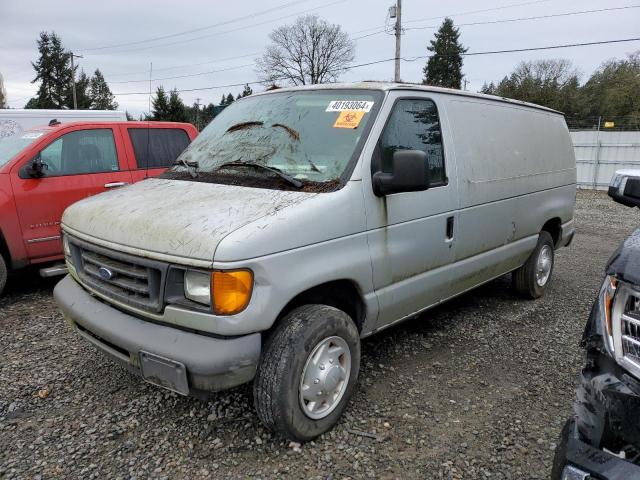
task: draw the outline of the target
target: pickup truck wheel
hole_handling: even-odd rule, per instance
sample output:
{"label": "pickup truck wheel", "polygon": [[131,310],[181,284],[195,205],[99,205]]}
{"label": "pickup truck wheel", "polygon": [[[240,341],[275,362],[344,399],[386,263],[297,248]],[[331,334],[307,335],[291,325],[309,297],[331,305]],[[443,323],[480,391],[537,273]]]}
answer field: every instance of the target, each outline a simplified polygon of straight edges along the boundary
{"label": "pickup truck wheel", "polygon": [[6,285],[8,273],[6,263],[2,255],[0,255],[0,295],[1,295]]}
{"label": "pickup truck wheel", "polygon": [[513,285],[517,293],[526,298],[535,299],[543,295],[550,280],[553,268],[554,260],[554,246],[552,238],[548,232],[542,231],[539,235],[538,241],[536,247],[527,260],[524,265],[513,272],[512,277]]}
{"label": "pickup truck wheel", "polygon": [[326,305],[304,305],[288,313],[280,322],[264,346],[254,385],[254,403],[259,417],[268,428],[287,439],[302,442],[308,441],[331,429],[340,417],[354,390],[359,372],[360,354],[359,333],[352,319],[342,311]]}

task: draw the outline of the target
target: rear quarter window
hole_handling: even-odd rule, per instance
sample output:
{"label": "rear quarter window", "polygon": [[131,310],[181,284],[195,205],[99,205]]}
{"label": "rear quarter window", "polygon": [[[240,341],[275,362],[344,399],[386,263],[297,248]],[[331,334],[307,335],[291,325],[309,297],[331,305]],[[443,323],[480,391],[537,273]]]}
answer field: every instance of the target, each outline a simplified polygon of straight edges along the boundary
{"label": "rear quarter window", "polygon": [[138,168],[144,169],[169,167],[173,164],[179,155],[189,145],[190,140],[186,130],[175,128],[152,129],[154,128],[129,128],[128,130],[134,151]]}

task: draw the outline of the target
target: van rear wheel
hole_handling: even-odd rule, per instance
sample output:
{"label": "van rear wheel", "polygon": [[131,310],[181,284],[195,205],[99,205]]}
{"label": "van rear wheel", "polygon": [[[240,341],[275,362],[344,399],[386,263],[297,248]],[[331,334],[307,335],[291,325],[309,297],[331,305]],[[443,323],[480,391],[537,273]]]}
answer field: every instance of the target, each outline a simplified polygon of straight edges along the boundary
{"label": "van rear wheel", "polygon": [[0,295],[2,294],[4,289],[6,285],[8,273],[7,266],[5,261],[2,255],[0,255]]}
{"label": "van rear wheel", "polygon": [[553,269],[554,261],[554,245],[551,235],[545,231],[541,231],[538,240],[536,247],[527,260],[524,265],[513,272],[512,277],[513,285],[517,293],[526,298],[535,299],[543,295],[550,280]]}
{"label": "van rear wheel", "polygon": [[360,355],[359,333],[353,321],[345,312],[327,305],[304,305],[293,310],[283,318],[264,346],[254,384],[254,403],[259,417],[266,427],[287,439],[302,442],[308,441],[331,429],[337,422],[345,408],[355,388],[359,371]]}

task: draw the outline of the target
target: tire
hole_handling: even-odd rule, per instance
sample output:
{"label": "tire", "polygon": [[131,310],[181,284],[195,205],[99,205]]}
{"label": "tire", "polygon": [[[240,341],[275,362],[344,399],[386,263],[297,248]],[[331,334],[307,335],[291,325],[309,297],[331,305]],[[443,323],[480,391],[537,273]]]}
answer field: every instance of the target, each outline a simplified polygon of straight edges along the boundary
{"label": "tire", "polygon": [[6,285],[8,273],[7,266],[5,261],[2,255],[0,255],[0,294],[1,296],[3,292]]}
{"label": "tire", "polygon": [[[544,293],[551,278],[554,262],[554,246],[552,238],[548,232],[542,231],[539,235],[537,245],[525,263],[512,273],[512,280],[514,288],[519,295],[525,298],[534,299],[540,298]],[[543,261],[540,256],[543,255],[548,259],[548,271],[545,271],[546,275],[538,275],[539,261]],[[545,263],[545,270],[547,264]]]}
{"label": "tire", "polygon": [[[311,304],[296,308],[284,316],[264,345],[254,384],[254,404],[259,417],[265,426],[277,434],[289,440],[305,442],[313,439],[334,427],[344,410],[356,386],[360,361],[360,343],[358,330],[350,317],[341,310],[325,305]],[[339,392],[325,400],[307,403],[303,396],[327,394],[321,390],[325,387],[332,392]],[[344,353],[338,356],[336,348],[341,348]],[[318,361],[315,367],[312,358]],[[346,364],[347,356],[351,360]],[[303,377],[303,372],[307,372],[307,376]]]}

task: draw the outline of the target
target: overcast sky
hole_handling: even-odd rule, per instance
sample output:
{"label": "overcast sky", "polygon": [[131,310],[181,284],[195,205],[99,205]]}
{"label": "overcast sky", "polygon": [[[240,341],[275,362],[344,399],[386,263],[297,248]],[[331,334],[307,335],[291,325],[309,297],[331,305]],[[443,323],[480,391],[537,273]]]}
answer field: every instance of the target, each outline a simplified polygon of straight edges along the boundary
{"label": "overcast sky", "polygon": [[[114,93],[148,92],[149,66],[153,62],[153,77],[160,78],[202,73],[196,76],[153,81],[153,89],[162,84],[167,88],[189,89],[256,81],[253,62],[268,42],[268,35],[275,27],[292,22],[299,14],[316,13],[330,22],[339,24],[354,38],[383,30],[391,0],[281,0],[193,1],[157,0],[153,2],[128,0],[90,1],[0,0],[0,72],[3,76],[10,106],[21,108],[38,87],[30,82],[35,74],[29,62],[37,59],[36,39],[41,30],[56,31],[67,48],[85,56],[77,62],[88,74],[100,67]],[[499,23],[460,26],[462,43],[472,52],[490,51],[640,37],[640,8]],[[403,24],[407,28],[402,38],[402,56],[408,58],[425,55],[428,42],[444,16],[449,16],[458,24],[542,16],[640,4],[638,0],[489,0],[481,2],[472,0],[403,0]],[[478,91],[484,82],[499,80],[521,61],[543,58],[567,58],[573,62],[585,80],[601,62],[640,49],[640,41],[544,51],[465,57],[463,70],[470,90]],[[394,57],[394,37],[383,32],[356,40],[356,64]],[[393,61],[354,69],[342,75],[341,80],[389,80],[393,78]],[[201,103],[219,102],[222,93],[242,91],[241,86],[180,93],[187,105],[200,98]],[[148,95],[115,95],[120,109],[127,109],[136,116],[148,109]],[[406,81],[421,81],[425,59],[402,62],[402,78]],[[137,42],[169,35],[173,36],[151,42],[101,49],[96,48]],[[186,35],[172,35],[195,29],[199,31]],[[137,83],[115,83],[133,80]]]}

